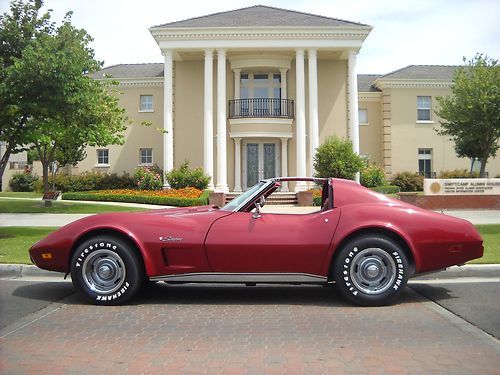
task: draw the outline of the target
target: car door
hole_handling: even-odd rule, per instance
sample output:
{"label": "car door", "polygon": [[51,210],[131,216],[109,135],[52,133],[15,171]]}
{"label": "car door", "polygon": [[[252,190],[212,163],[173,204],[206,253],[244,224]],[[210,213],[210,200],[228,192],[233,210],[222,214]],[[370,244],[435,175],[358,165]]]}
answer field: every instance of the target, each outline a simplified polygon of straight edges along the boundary
{"label": "car door", "polygon": [[339,220],[340,212],[339,208],[327,211],[305,214],[284,214],[262,213],[259,218],[254,218],[252,212],[236,212],[216,220],[209,230],[205,243],[205,248],[210,266],[213,272],[255,273],[261,272],[272,273],[297,273],[320,274],[332,238]]}

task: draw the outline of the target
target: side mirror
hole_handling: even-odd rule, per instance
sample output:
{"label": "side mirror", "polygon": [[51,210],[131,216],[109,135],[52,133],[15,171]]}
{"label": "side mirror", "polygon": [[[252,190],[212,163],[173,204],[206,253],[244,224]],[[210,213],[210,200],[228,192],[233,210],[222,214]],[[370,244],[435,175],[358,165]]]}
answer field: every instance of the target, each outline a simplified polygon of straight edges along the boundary
{"label": "side mirror", "polygon": [[261,209],[265,204],[265,198],[264,196],[260,196],[259,200],[256,202],[255,203],[255,211],[252,216],[255,220],[256,219],[261,217]]}

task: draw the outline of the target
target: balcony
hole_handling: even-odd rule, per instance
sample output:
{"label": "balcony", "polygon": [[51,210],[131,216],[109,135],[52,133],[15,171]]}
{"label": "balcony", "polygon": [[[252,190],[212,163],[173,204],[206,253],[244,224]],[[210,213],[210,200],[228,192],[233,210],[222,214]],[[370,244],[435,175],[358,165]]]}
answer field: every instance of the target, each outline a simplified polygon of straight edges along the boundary
{"label": "balcony", "polygon": [[294,119],[294,101],[288,99],[266,98],[256,98],[252,99],[237,99],[229,101],[229,119],[252,118],[269,118]]}

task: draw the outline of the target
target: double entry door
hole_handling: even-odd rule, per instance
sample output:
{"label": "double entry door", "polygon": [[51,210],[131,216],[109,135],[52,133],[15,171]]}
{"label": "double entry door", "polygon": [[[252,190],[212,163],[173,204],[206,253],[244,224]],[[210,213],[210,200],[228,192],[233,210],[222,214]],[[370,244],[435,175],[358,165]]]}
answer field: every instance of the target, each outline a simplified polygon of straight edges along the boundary
{"label": "double entry door", "polygon": [[276,177],[278,172],[277,168],[278,164],[278,149],[277,142],[267,142],[247,141],[244,145],[244,156],[243,154],[244,162],[243,164],[244,168],[244,185],[243,187],[245,190],[251,187],[261,180]]}

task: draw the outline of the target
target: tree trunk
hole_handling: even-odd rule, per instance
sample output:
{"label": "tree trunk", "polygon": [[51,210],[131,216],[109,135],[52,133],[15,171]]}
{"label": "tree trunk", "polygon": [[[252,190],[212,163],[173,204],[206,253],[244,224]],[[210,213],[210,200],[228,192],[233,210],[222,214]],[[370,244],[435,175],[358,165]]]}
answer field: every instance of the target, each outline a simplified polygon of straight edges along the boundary
{"label": "tree trunk", "polygon": [[488,160],[488,156],[483,156],[481,159],[481,164],[479,176],[481,178],[486,178],[486,174],[485,171],[487,160]]}
{"label": "tree trunk", "polygon": [[9,159],[11,154],[11,152],[10,148],[7,147],[4,154],[0,160],[0,181],[2,180],[4,172],[8,163],[9,163]]}
{"label": "tree trunk", "polygon": [[49,182],[49,163],[46,162],[41,160],[42,168],[42,174],[44,193],[50,191]]}

